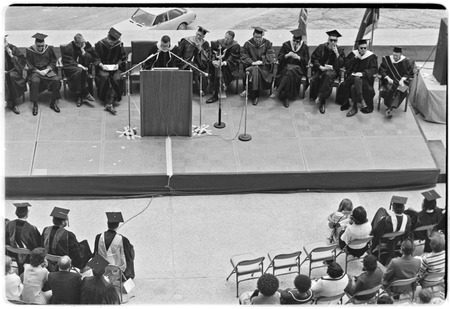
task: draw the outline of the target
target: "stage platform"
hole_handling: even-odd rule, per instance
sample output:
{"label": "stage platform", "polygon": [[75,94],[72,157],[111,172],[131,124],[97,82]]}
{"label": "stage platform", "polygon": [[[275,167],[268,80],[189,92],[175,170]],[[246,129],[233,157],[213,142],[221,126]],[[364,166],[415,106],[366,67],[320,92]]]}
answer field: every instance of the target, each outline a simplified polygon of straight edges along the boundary
{"label": "stage platform", "polygon": [[[245,99],[235,94],[234,83],[228,91],[228,97],[222,101],[222,120],[227,127],[217,130],[213,125],[218,120],[218,103],[204,104],[209,95],[203,98],[201,124],[209,126],[210,134],[188,137],[147,137],[128,139],[120,134],[128,124],[128,98],[124,97],[115,116],[105,111],[100,101],[77,108],[69,91],[67,100],[60,100],[61,113],[57,114],[49,108],[49,93],[40,94],[39,116],[32,116],[30,102],[26,93],[26,102],[20,106],[21,114],[17,115],[5,108],[5,134],[6,164],[5,193],[8,198],[81,198],[146,196],[156,194],[167,195],[267,192],[317,191],[399,190],[432,187],[437,183],[439,171],[417,124],[411,108],[406,112],[401,108],[395,112],[393,119],[385,119],[384,108],[371,114],[360,113],[348,119],[334,102],[334,92],[328,100],[326,114],[320,114],[316,105],[308,99],[309,90],[304,100],[297,99],[286,109],[279,100],[269,98],[268,93],[261,95],[259,106],[248,105],[247,133],[252,136],[251,141],[243,142],[236,137],[244,131],[244,107]],[[131,125],[140,133],[139,86],[136,82],[131,99]],[[194,93],[193,108],[193,124],[200,124],[200,97]]]}

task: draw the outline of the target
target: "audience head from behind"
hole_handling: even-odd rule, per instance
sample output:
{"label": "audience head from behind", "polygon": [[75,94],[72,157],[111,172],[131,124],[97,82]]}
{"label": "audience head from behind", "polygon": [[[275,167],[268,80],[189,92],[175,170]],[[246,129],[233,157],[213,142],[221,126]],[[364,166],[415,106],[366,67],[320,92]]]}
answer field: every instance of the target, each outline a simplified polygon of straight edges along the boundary
{"label": "audience head from behind", "polygon": [[47,265],[47,259],[46,261],[47,252],[44,248],[40,247],[36,247],[38,248],[33,249],[30,254],[30,265],[34,267],[40,266],[46,267]]}
{"label": "audience head from behind", "polygon": [[27,219],[29,210],[28,209],[27,207],[17,207],[15,213],[18,218],[23,219]]}
{"label": "audience head from behind", "polygon": [[359,225],[363,224],[367,222],[368,222],[366,210],[361,206],[359,206],[355,208],[352,213],[351,218],[354,224]]}
{"label": "audience head from behind", "polygon": [[308,276],[300,274],[299,276],[298,274],[294,280],[294,285],[297,290],[301,293],[305,293],[308,292],[311,287],[311,280]]}
{"label": "audience head from behind", "polygon": [[58,262],[58,267],[60,271],[70,271],[72,265],[72,261],[69,256],[65,255],[60,258]]}
{"label": "audience head from behind", "polygon": [[401,244],[401,251],[404,256],[409,256],[413,253],[415,248],[412,240],[408,238],[409,239],[405,239]]}
{"label": "audience head from behind", "polygon": [[343,213],[347,215],[349,215],[352,213],[353,209],[353,204],[351,200],[346,198],[344,198],[340,203],[338,209],[338,211]]}
{"label": "audience head from behind", "polygon": [[270,296],[274,295],[277,291],[279,287],[279,282],[276,276],[275,276],[271,274],[264,274],[258,279],[257,284],[257,288],[262,295],[266,296]]}
{"label": "audience head from behind", "polygon": [[388,295],[383,295],[379,297],[377,301],[377,304],[392,304],[394,303],[392,298]]}
{"label": "audience head from behind", "polygon": [[337,278],[341,277],[344,273],[344,271],[340,265],[335,261],[328,262],[327,273],[331,278]]}
{"label": "audience head from behind", "polygon": [[13,273],[14,271],[12,267],[12,261],[11,257],[10,257],[6,255],[5,258],[5,274],[7,275]]}
{"label": "audience head from behind", "polygon": [[363,260],[363,270],[365,271],[372,272],[376,270],[378,266],[377,259],[377,257],[371,254],[369,254],[365,256]]}
{"label": "audience head from behind", "polygon": [[430,240],[430,245],[432,252],[439,253],[445,250],[446,246],[444,234],[442,234],[438,232],[435,232],[431,235]]}
{"label": "audience head from behind", "polygon": [[426,304],[430,303],[432,298],[432,294],[430,290],[426,289],[422,289],[419,293],[418,296],[421,304]]}

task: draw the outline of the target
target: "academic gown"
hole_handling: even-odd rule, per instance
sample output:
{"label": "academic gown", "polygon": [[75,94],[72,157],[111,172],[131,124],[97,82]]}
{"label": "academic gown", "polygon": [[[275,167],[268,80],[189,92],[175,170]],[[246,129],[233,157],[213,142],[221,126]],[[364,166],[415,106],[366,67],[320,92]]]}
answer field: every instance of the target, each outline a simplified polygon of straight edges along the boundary
{"label": "academic gown", "polygon": [[[311,55],[312,73],[310,89],[310,98],[314,100],[319,96],[323,99],[327,99],[332,93],[334,82],[339,75],[341,69],[345,63],[345,56],[344,49],[337,46],[339,57],[337,57],[334,51],[329,46],[328,42],[318,46]],[[333,70],[321,71],[319,67],[324,65],[333,65]]]}
{"label": "academic gown", "polygon": [[15,45],[10,44],[7,46],[11,49],[13,57],[11,58],[8,54],[5,48],[5,97],[7,101],[12,101],[13,105],[15,104],[15,100],[21,97],[26,90],[27,90],[26,81],[23,77],[23,70],[26,64],[26,58]]}
{"label": "academic gown", "polygon": [[[373,111],[373,99],[375,92],[373,87],[375,78],[374,76],[377,72],[378,67],[377,62],[377,56],[370,51],[368,51],[361,57],[357,50],[353,50],[347,57],[345,61],[346,71],[347,76],[344,82],[340,86],[339,94],[337,102],[342,105],[347,103],[348,100],[351,96],[354,103],[361,103],[363,98],[367,106],[370,111]],[[362,81],[361,98],[352,86],[354,86],[354,80],[359,77],[356,77],[351,74],[356,72],[360,72],[364,75],[361,78]]]}
{"label": "academic gown", "polygon": [[89,73],[78,66],[78,63],[88,68],[93,62],[96,66],[100,63],[99,57],[89,42],[86,42],[84,50],[85,50],[84,56],[81,51],[81,48],[76,45],[74,41],[73,41],[67,45],[62,53],[62,60],[64,73],[68,80],[69,89],[75,93],[79,93],[83,96],[87,94],[88,92],[87,78]]}
{"label": "academic gown", "polygon": [[[299,88],[302,77],[307,76],[307,67],[309,60],[309,50],[307,45],[302,41],[295,51],[294,47],[294,43],[292,40],[284,42],[279,52],[278,57],[279,66],[278,67],[278,73],[275,80],[275,84],[280,99],[286,99],[293,100],[299,95]],[[285,55],[292,52],[298,55],[301,59],[295,59],[291,57],[286,58]],[[309,84],[308,79],[305,91]]]}
{"label": "academic gown", "polygon": [[[203,40],[199,43],[195,41],[195,36],[190,37],[182,38],[178,45],[179,47],[179,56],[183,59],[188,62],[195,67],[208,74],[209,69],[210,49],[209,43],[207,41]],[[201,73],[194,69],[192,69],[193,75],[193,80],[198,89],[200,90],[200,75]],[[208,80],[206,76],[202,76],[202,91],[206,91],[208,84]],[[190,66],[185,63],[180,61],[180,69],[189,70]]]}
{"label": "academic gown", "polygon": [[[144,63],[144,70],[150,70],[156,67],[179,67],[180,63],[180,60],[168,52],[160,51],[160,43],[158,42],[157,44],[152,46],[147,57],[151,55],[158,54],[152,58],[148,60]],[[179,47],[175,45],[170,47],[170,52],[178,56],[179,52]]]}
{"label": "academic gown", "polygon": [[[245,71],[250,72],[249,80],[250,90],[257,91],[270,89],[273,76],[271,70],[271,66],[275,59],[274,51],[272,47],[272,43],[263,37],[261,44],[257,45],[253,38],[244,43],[244,45],[241,51],[241,60],[244,66]],[[263,64],[258,66],[253,66],[252,63],[259,60],[263,62]]]}
{"label": "academic gown", "polygon": [[[219,40],[211,42],[211,61],[218,60],[217,56],[223,55],[222,62],[226,62],[226,65],[222,66],[221,69],[215,67],[211,65],[210,76],[214,91],[219,91],[219,74],[221,70],[224,85],[227,85],[236,78],[238,77],[239,73],[240,46],[234,39],[227,45],[225,44],[224,39],[219,39]],[[219,46],[220,48],[221,51],[219,51]]]}
{"label": "academic gown", "polygon": [[[58,74],[58,70],[56,66],[57,58],[52,46],[45,45],[42,52],[38,51],[36,45],[33,45],[26,49],[26,58],[28,67],[27,78],[30,82],[30,101],[37,102],[38,94],[45,90],[49,90],[52,94],[52,101],[54,101],[61,98],[60,90],[61,84]],[[35,71],[38,70],[45,70],[48,66],[52,69],[44,76],[42,76]]]}
{"label": "academic gown", "polygon": [[103,305],[120,304],[120,299],[118,294],[114,286],[106,281],[102,274],[99,276],[86,277],[82,279],[81,293],[80,304],[94,304]]}
{"label": "academic gown", "polygon": [[[418,227],[436,224],[437,226],[441,222],[444,216],[441,209],[436,207],[432,213],[429,213],[423,210],[411,216],[412,222],[412,231]],[[428,231],[414,232],[414,239],[425,240],[424,252],[432,252],[430,244],[430,240],[428,235]],[[436,230],[438,229],[433,229]]]}
{"label": "academic gown", "polygon": [[111,72],[102,70],[99,65],[96,68],[96,73],[95,80],[98,91],[98,97],[106,104],[114,104],[116,100],[120,102],[123,92],[123,83],[121,77],[121,73],[124,71],[127,58],[122,42],[118,40],[110,44],[106,37],[95,44],[95,51],[99,57],[100,63],[107,65],[116,64],[119,66],[118,70]]}
{"label": "academic gown", "polygon": [[[414,78],[414,66],[412,65],[410,60],[402,55],[400,59],[396,62],[391,54],[391,56],[386,56],[382,58],[382,62],[377,72],[381,75],[381,85],[380,94],[384,100],[384,104],[389,108],[398,108],[408,93],[404,92],[397,91],[399,84],[400,79],[405,78],[407,79],[404,81],[405,85],[409,85],[409,79]],[[389,76],[394,82],[393,84],[389,84],[385,76]]]}

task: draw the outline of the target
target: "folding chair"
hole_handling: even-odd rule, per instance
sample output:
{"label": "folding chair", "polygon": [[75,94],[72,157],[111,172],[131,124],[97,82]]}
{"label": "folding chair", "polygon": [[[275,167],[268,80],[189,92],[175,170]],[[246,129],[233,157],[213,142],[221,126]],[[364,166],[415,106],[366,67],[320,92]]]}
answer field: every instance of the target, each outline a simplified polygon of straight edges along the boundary
{"label": "folding chair", "polygon": [[328,297],[322,296],[317,297],[314,303],[315,304],[323,304],[326,302],[327,304],[331,304],[335,301],[337,301],[337,304],[342,304],[342,298],[345,294],[344,291],[343,293],[333,296]]}
{"label": "folding chair", "polygon": [[[376,250],[378,249],[378,261],[380,261],[380,258],[382,254],[386,254],[386,252],[383,253],[382,251],[387,249],[388,248],[387,244],[382,242],[383,238],[385,241],[386,239],[394,241],[397,238],[404,235],[406,233],[404,232],[390,232],[392,233],[387,233],[381,236],[379,239]],[[400,248],[399,239],[395,245],[395,252],[399,252]]]}
{"label": "folding chair", "polygon": [[431,233],[433,229],[437,224],[432,224],[430,225],[420,226],[415,229],[411,232],[411,238],[416,248],[420,246],[425,246],[425,240],[418,239],[416,243],[415,241],[414,236],[416,233],[417,232],[422,232],[427,231],[427,233],[428,239],[431,235]]}
{"label": "folding chair", "polygon": [[[50,271],[58,271],[58,266],[57,266],[59,261],[62,256],[50,254],[47,254],[46,259],[50,262],[52,266],[51,267],[49,262],[49,265]],[[71,268],[74,272],[79,273],[79,272],[72,264]]]}
{"label": "folding chair", "polygon": [[430,288],[432,289],[439,286],[445,287],[446,281],[444,280],[445,278],[446,272],[444,271],[445,272],[430,273],[426,275],[419,281],[418,281],[422,288]]}
{"label": "folding chair", "polygon": [[[381,284],[369,289],[364,290],[356,293],[352,296],[348,295],[349,299],[345,304],[350,304],[348,303],[357,304],[376,304],[379,296],[380,294],[380,290],[383,286]],[[376,293],[372,298],[365,300],[360,300],[355,297],[370,295],[373,294]]]}
{"label": "folding chair", "polygon": [[[336,249],[339,244],[328,244],[324,242],[316,242],[307,244],[303,247],[306,256],[305,258],[300,265],[309,260],[309,278],[311,275],[311,270],[317,268],[324,267],[328,266],[323,264],[324,261],[330,260],[334,260],[336,257]],[[312,263],[322,262],[320,266],[312,267]]]}
{"label": "folding chair", "polygon": [[14,268],[17,268],[19,273],[19,264],[23,264],[24,263],[20,261],[25,261],[30,255],[30,250],[26,248],[16,248],[9,246],[11,245],[6,245],[6,251],[12,254],[6,254],[11,257],[14,262],[16,263],[16,267]]}
{"label": "folding chair", "polygon": [[348,262],[361,259],[363,257],[355,257],[348,259],[349,256],[353,256],[350,252],[349,254],[348,247],[351,246],[366,244],[369,244],[369,249],[370,247],[370,243],[373,238],[373,236],[368,236],[368,237],[357,239],[356,239],[352,241],[348,244],[338,253],[336,257],[340,255],[341,253],[345,253],[345,272],[347,272],[347,266]]}
{"label": "folding chair", "polygon": [[[239,282],[250,280],[257,279],[260,277],[255,277],[254,274],[260,271],[262,276],[263,272],[263,262],[266,257],[259,257],[255,258],[254,254],[248,253],[245,254],[237,255],[230,258],[231,266],[232,264],[233,269],[229,276],[225,279],[228,280],[234,273],[236,276],[236,297],[239,297]],[[251,277],[240,280],[239,279],[240,276],[244,276],[247,275],[251,275]]]}
{"label": "folding chair", "polygon": [[[288,272],[285,272],[277,275],[284,275],[289,274],[296,273],[300,274],[300,256],[302,252],[300,251],[289,253],[289,251],[285,249],[276,249],[272,250],[268,253],[268,257],[271,262],[265,272],[266,273],[271,267],[273,271],[273,275],[275,275],[275,271],[288,268]],[[291,271],[291,269],[297,267],[297,271]]]}
{"label": "folding chair", "polygon": [[412,293],[411,300],[412,301],[414,301],[415,295],[415,291],[417,283],[417,277],[412,277],[414,278],[396,280],[392,282],[387,286],[383,287],[382,292],[378,295],[380,296],[386,293],[391,297],[399,296],[402,295],[406,295],[402,293],[395,293],[391,291],[392,286],[393,287],[405,287],[409,285],[411,286]]}
{"label": "folding chair", "polygon": [[122,283],[123,279],[126,280],[126,279],[120,267],[115,265],[110,264],[105,267],[105,274],[109,279],[111,283],[112,284],[117,288],[119,289],[120,299],[121,304],[123,301],[122,289],[123,287]]}
{"label": "folding chair", "polygon": [[[380,95],[382,83],[381,82],[381,76],[378,74],[376,74],[376,81],[377,79],[379,84],[378,89],[379,90],[378,97],[378,105],[377,109],[380,110],[381,100],[381,95]],[[405,113],[407,110],[409,99],[409,91],[410,93],[409,85],[408,88],[406,90],[406,96],[405,101],[406,99],[404,111]],[[412,79],[408,79],[408,82],[412,81],[410,80]]]}

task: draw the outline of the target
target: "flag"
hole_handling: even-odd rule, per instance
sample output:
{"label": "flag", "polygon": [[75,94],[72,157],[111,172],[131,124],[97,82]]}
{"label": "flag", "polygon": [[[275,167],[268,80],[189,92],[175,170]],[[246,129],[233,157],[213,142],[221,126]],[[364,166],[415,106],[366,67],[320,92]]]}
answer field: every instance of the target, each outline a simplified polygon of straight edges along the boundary
{"label": "flag", "polygon": [[[373,9],[366,9],[355,41],[357,41],[363,39],[370,39],[370,46],[372,46],[373,33],[374,31],[377,27],[379,16],[379,10],[381,9],[376,8],[378,9],[371,8]],[[356,45],[355,43],[355,47],[356,49]]]}
{"label": "flag", "polygon": [[307,29],[307,9],[302,8],[299,15],[299,22],[298,29],[301,29],[303,33],[302,35],[303,37],[303,41],[306,41]]}

